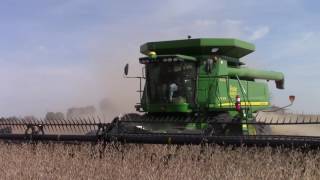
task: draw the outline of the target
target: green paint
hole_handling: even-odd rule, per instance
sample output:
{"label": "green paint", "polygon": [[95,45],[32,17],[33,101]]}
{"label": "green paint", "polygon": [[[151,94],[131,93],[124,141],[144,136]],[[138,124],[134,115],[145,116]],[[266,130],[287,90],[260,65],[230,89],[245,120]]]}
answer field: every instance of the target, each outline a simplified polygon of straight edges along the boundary
{"label": "green paint", "polygon": [[[253,52],[255,48],[253,44],[235,39],[203,38],[200,39],[194,39],[154,42],[150,42],[145,44],[140,47],[140,52],[146,55],[150,52],[154,52],[158,55],[154,61],[149,61],[147,57],[139,58],[140,62],[146,65],[146,84],[141,101],[142,108],[146,112],[179,113],[191,113],[196,112],[202,114],[209,112],[228,112],[233,117],[240,117],[245,120],[250,120],[252,113],[270,107],[270,98],[267,83],[254,81],[257,79],[270,80],[276,81],[277,87],[283,89],[284,75],[279,72],[251,69],[242,67],[243,63],[239,59]],[[241,104],[246,116],[235,111],[235,99],[237,94],[241,97]],[[187,128],[203,128],[207,125],[197,124],[188,124]],[[252,133],[251,127],[247,127],[245,132]]]}
{"label": "green paint", "polygon": [[140,52],[146,55],[151,51],[155,51],[158,55],[169,54],[174,54],[195,55],[206,55],[211,54],[212,48],[219,48],[219,54],[227,56],[236,58],[240,58],[254,51],[255,47],[253,44],[239,40],[235,39],[219,38],[202,38],[198,39],[191,39],[181,40],[169,41],[155,42],[151,42],[144,44],[140,47]]}
{"label": "green paint", "polygon": [[190,105],[186,103],[176,104],[171,104],[167,103],[169,104],[148,104],[145,106],[144,107],[147,112],[183,112],[187,113],[192,112],[192,109],[188,106]]}

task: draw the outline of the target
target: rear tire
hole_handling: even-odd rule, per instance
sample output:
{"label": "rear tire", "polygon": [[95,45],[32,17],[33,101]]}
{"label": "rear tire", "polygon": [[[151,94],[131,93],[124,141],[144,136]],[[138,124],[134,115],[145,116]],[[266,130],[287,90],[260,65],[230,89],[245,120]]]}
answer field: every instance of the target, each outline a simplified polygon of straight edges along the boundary
{"label": "rear tire", "polygon": [[[123,116],[119,122],[120,123],[120,127],[119,127],[121,132],[124,133],[143,133],[148,132],[143,129],[138,128],[135,126],[141,122],[141,120],[142,116],[136,113],[128,113]],[[127,121],[128,122],[123,122],[123,121]],[[131,121],[133,122],[130,122]]]}
{"label": "rear tire", "polygon": [[127,113],[129,114],[125,114],[121,119],[121,120],[128,121],[137,121],[141,119],[141,115],[140,115],[136,113]]}
{"label": "rear tire", "polygon": [[[213,116],[208,122],[208,129],[211,129],[211,133],[207,135],[242,135],[242,127],[240,123],[240,122],[238,123],[239,120],[235,119],[231,119],[233,118],[226,112],[225,113],[221,113]],[[218,122],[223,123],[221,124],[215,124],[215,122]],[[222,124],[224,123],[226,123],[226,124]]]}
{"label": "rear tire", "polygon": [[263,125],[255,124],[254,126],[256,131],[256,135],[271,135],[272,132],[271,127],[270,125]]}

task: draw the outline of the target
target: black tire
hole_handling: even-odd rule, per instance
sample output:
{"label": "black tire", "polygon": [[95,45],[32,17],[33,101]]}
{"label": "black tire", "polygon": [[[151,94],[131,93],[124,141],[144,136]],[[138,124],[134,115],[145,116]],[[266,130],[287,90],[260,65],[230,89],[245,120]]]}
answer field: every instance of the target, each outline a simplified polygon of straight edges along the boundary
{"label": "black tire", "polygon": [[136,113],[127,113],[129,114],[125,114],[121,119],[121,120],[128,121],[137,121],[141,119],[141,115],[140,115]]}
{"label": "black tire", "polygon": [[[146,132],[145,130],[138,128],[134,125],[135,123],[141,121],[142,117],[142,116],[136,113],[128,113],[123,116],[120,121],[120,127],[119,127],[121,132],[124,133],[141,133]],[[135,122],[130,122],[130,121],[134,121]],[[122,122],[125,121],[127,122]]]}
{"label": "black tire", "polygon": [[270,125],[263,125],[255,124],[254,126],[256,131],[256,135],[271,135],[272,132],[271,127]]}
{"label": "black tire", "polygon": [[[220,113],[212,116],[208,121],[208,126],[209,126],[205,133],[209,135],[241,135],[242,133],[242,128],[240,123],[237,123],[238,120],[236,119],[232,119],[232,117],[226,112],[224,113]],[[216,123],[214,122],[219,122],[221,123]],[[222,124],[225,122],[227,124]]]}

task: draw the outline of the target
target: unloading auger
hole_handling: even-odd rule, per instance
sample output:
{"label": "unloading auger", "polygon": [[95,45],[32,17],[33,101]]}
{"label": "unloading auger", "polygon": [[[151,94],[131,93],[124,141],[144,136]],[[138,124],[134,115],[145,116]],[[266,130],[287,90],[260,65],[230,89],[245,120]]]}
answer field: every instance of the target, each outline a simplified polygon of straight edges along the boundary
{"label": "unloading auger", "polygon": [[[270,146],[311,147],[319,148],[320,144],[320,136],[276,135],[271,128],[275,126],[291,126],[320,125],[320,116],[296,115],[280,112],[283,108],[271,108],[268,85],[264,82],[255,80],[275,81],[277,89],[284,89],[284,75],[279,72],[259,70],[243,67],[244,63],[239,59],[255,51],[255,45],[235,39],[203,38],[199,39],[191,39],[155,42],[146,43],[140,47],[140,52],[146,56],[139,58],[140,63],[144,65],[142,77],[128,77],[129,65],[125,66],[124,73],[127,78],[138,78],[140,82],[140,102],[135,105],[137,113],[130,113],[114,118],[110,124],[98,118],[76,119],[47,119],[43,121],[19,119],[0,118],[0,139],[8,141],[43,141],[112,142],[135,143],[170,144],[202,144],[211,143],[225,145]],[[291,106],[295,97],[289,96]]]}

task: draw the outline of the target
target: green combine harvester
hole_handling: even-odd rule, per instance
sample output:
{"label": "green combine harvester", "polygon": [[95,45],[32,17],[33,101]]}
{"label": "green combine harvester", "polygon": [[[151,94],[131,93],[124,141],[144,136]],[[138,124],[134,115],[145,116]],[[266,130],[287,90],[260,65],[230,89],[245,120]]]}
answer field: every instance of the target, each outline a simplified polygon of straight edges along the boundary
{"label": "green combine harvester", "polygon": [[[260,128],[258,129],[254,126],[248,126],[240,122],[254,122],[253,114],[260,110],[267,110],[270,106],[270,100],[268,86],[265,82],[256,82],[255,79],[274,80],[278,89],[284,89],[284,75],[279,72],[255,70],[243,67],[244,63],[239,60],[256,49],[253,44],[235,39],[193,39],[158,42],[150,42],[141,46],[140,52],[146,56],[139,59],[140,63],[145,65],[145,74],[146,84],[142,92],[141,103],[136,106],[137,110],[146,113],[141,116],[130,114],[125,116],[128,122],[133,121],[141,123],[142,130],[150,132],[175,132],[182,133],[187,132],[204,133],[209,135],[246,134],[258,134],[263,133]],[[127,67],[124,73],[127,74]],[[224,124],[233,122],[233,124]]]}
{"label": "green combine harvester", "polygon": [[[140,101],[135,107],[138,113],[131,113],[117,117],[110,123],[104,123],[96,119],[57,119],[42,121],[28,121],[21,119],[12,120],[4,118],[0,121],[0,127],[5,128],[7,133],[0,132],[0,139],[17,141],[21,140],[44,141],[75,141],[141,143],[174,144],[198,144],[207,143],[256,146],[300,146],[316,147],[320,146],[320,137],[308,136],[276,135],[271,133],[271,126],[292,125],[320,124],[318,118],[301,115],[297,119],[275,112],[286,107],[271,109],[269,88],[266,81],[274,81],[277,89],[284,89],[284,75],[280,72],[259,70],[247,68],[240,59],[254,51],[255,45],[237,39],[207,38],[189,39],[145,43],[139,48],[144,57],[139,58],[139,62],[144,65],[142,77],[128,77],[129,65],[125,66],[124,73],[127,78],[140,78]],[[294,96],[289,96],[290,102],[289,107],[294,102]],[[22,129],[22,133],[15,133],[15,129]],[[13,131],[7,132],[8,128]]]}

